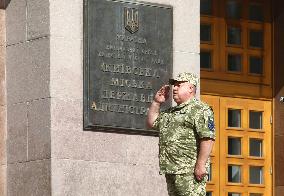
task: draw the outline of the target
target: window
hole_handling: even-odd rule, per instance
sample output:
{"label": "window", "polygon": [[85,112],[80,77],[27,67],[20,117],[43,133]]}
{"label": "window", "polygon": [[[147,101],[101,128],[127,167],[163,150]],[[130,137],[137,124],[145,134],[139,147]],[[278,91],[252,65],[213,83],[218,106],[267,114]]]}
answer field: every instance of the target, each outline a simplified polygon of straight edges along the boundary
{"label": "window", "polygon": [[239,193],[230,193],[232,192],[228,193],[228,196],[241,196],[243,194]]}
{"label": "window", "polygon": [[262,112],[258,111],[249,111],[249,128],[254,129],[262,129]]}
{"label": "window", "polygon": [[249,20],[257,21],[262,22],[263,20],[263,9],[262,4],[258,4],[250,2],[249,5]]}
{"label": "window", "polygon": [[[272,56],[271,47],[272,49],[271,39],[265,39],[272,36],[272,32],[270,11],[270,3],[264,0],[250,0],[246,1],[238,0],[210,0],[201,0],[200,45],[201,51],[210,51],[210,54],[204,54],[200,61],[206,61],[201,63],[201,80],[205,79],[204,86],[211,78],[213,83],[218,82],[215,80],[223,80],[224,87],[231,86],[231,84],[227,85],[226,81],[255,84],[265,84],[261,86],[256,85],[252,87],[248,85],[242,90],[237,87],[236,92],[245,95],[248,90],[250,93],[257,92],[259,97],[270,96],[271,92],[268,91],[266,86],[272,83],[272,69],[271,60]],[[214,92],[232,94],[230,90],[218,88]],[[209,86],[209,85],[201,87],[203,92],[213,92]]]}
{"label": "window", "polygon": [[203,15],[212,15],[213,11],[212,10],[212,1],[210,0],[201,0],[200,3],[200,13]]}
{"label": "window", "polygon": [[200,54],[200,64],[201,68],[206,69],[212,69],[212,53],[209,51],[201,51]]}
{"label": "window", "polygon": [[240,19],[241,17],[242,9],[241,2],[237,0],[227,0],[226,5],[226,14],[227,18],[234,19]]}
{"label": "window", "polygon": [[239,27],[229,26],[227,29],[227,43],[233,45],[241,45],[241,28]]}
{"label": "window", "polygon": [[228,54],[228,71],[235,72],[241,72],[242,68],[242,56],[239,54]]}
{"label": "window", "polygon": [[239,109],[229,109],[228,112],[228,127],[241,127],[241,110]]}
{"label": "window", "polygon": [[249,59],[249,73],[254,74],[263,74],[263,62],[262,57],[254,56],[250,56]]}
{"label": "window", "polygon": [[249,181],[252,184],[263,184],[263,174],[262,167],[260,166],[250,166],[249,173],[250,174]]}
{"label": "window", "polygon": [[231,155],[241,155],[241,138],[237,137],[229,137],[228,140],[228,154]]}
{"label": "window", "polygon": [[212,192],[206,192],[206,196],[212,196]]}
{"label": "window", "polygon": [[241,166],[237,165],[229,165],[228,168],[228,182],[237,183],[241,183]]}
{"label": "window", "polygon": [[208,177],[208,181],[212,181],[212,163],[211,163],[209,168]]}
{"label": "window", "polygon": [[212,34],[211,36],[212,26],[209,24],[201,24],[200,29],[200,40],[206,42],[210,42],[212,38],[211,39]]}
{"label": "window", "polygon": [[252,47],[259,48],[263,48],[263,31],[259,30],[249,30],[249,46]]}
{"label": "window", "polygon": [[261,143],[263,143],[261,139],[251,138],[249,140],[249,154],[250,156],[261,157],[263,156],[263,146],[262,148],[263,144]]}

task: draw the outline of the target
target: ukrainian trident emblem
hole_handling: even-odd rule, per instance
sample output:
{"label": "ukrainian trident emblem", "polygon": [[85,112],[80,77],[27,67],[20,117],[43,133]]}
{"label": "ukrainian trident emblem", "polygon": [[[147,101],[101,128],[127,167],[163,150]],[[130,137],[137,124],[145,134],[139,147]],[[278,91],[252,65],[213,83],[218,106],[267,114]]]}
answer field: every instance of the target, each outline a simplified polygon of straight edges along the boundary
{"label": "ukrainian trident emblem", "polygon": [[134,8],[124,8],[124,21],[125,29],[129,31],[132,35],[133,34],[138,31],[139,27],[138,10]]}

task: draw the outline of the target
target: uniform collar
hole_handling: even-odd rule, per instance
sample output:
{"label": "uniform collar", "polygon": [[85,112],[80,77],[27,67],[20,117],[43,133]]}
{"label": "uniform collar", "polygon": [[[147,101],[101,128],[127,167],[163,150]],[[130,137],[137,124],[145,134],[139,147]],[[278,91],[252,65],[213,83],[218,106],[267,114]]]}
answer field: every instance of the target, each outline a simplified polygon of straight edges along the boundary
{"label": "uniform collar", "polygon": [[178,105],[174,107],[173,106],[173,110],[180,109],[196,101],[197,99],[194,97],[190,99],[185,102]]}

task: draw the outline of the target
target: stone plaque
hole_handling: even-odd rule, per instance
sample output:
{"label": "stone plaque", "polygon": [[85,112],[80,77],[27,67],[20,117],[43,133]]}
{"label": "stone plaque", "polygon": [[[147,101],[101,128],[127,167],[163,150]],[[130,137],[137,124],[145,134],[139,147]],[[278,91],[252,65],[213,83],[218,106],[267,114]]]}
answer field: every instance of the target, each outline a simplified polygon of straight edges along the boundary
{"label": "stone plaque", "polygon": [[[156,92],[162,85],[167,83],[172,74],[172,7],[164,5],[156,4],[142,3],[131,1],[97,0],[85,0],[84,3],[84,129],[90,129],[112,131],[116,130],[125,131],[132,131],[140,133],[155,133],[155,131],[146,129],[146,120],[147,110],[151,103]],[[170,105],[170,101],[165,104],[166,108]]]}

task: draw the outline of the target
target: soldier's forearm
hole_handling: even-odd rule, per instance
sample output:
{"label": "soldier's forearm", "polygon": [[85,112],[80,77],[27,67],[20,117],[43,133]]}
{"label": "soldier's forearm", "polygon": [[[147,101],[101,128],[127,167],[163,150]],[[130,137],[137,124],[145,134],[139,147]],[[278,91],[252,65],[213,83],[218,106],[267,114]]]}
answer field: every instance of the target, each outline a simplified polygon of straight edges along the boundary
{"label": "soldier's forearm", "polygon": [[162,104],[155,101],[153,101],[148,111],[147,118],[147,124],[148,128],[152,128],[153,126],[154,121],[156,120],[160,112],[160,105]]}
{"label": "soldier's forearm", "polygon": [[205,165],[206,161],[207,163],[208,158],[210,155],[214,142],[215,141],[209,138],[207,139],[202,139],[200,143],[200,147],[198,155],[197,164],[200,164]]}

